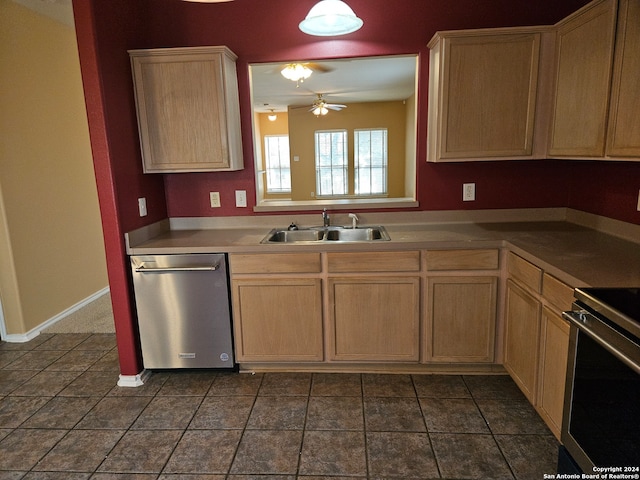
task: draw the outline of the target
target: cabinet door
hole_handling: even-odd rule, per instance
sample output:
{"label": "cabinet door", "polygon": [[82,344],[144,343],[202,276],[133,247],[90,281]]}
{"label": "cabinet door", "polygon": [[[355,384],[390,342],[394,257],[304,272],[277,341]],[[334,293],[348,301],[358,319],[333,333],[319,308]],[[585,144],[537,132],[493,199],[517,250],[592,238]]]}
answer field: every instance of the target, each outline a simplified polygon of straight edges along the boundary
{"label": "cabinet door", "polygon": [[505,33],[499,34],[448,36],[444,37],[438,51],[432,50],[432,88],[430,92],[429,161],[450,161],[475,158],[484,159],[532,155],[533,135],[537,88],[541,35],[537,33]]}
{"label": "cabinet door", "polygon": [[542,312],[542,328],[540,362],[540,380],[538,396],[537,409],[556,437],[560,440],[560,433],[563,411],[566,373],[569,344],[569,325],[557,314],[545,307]]}
{"label": "cabinet door", "polygon": [[535,404],[535,399],[538,363],[538,342],[540,331],[540,317],[541,305],[539,301],[509,280],[507,284],[505,320],[505,353],[504,366],[531,403]]}
{"label": "cabinet door", "polygon": [[371,361],[389,361],[416,362],[419,358],[419,277],[372,277],[370,278],[333,278],[329,280],[330,322],[332,330],[330,344],[332,360]]}
{"label": "cabinet door", "polygon": [[239,362],[323,361],[323,343],[321,281],[313,278],[273,278],[271,279],[237,279],[232,281],[232,289],[236,356]]}
{"label": "cabinet door", "polygon": [[637,85],[640,78],[640,15],[640,0],[622,0],[620,4],[618,26],[615,53],[609,128],[608,136],[607,155],[618,157],[640,157],[640,123],[637,116],[640,111],[640,90]]}
{"label": "cabinet door", "polygon": [[138,50],[130,52],[133,72],[144,173],[188,171],[233,170],[242,169],[242,151],[234,130],[239,130],[239,104],[234,60],[230,59],[231,52],[222,47],[205,47],[201,48],[189,48]]}
{"label": "cabinet door", "polygon": [[591,3],[559,25],[557,40],[557,57],[556,90],[549,153],[552,156],[604,157],[606,125],[611,81],[611,73],[616,15],[616,2],[612,0]]}
{"label": "cabinet door", "polygon": [[445,362],[493,362],[494,356],[497,286],[497,277],[436,277],[428,279],[428,304],[426,342],[427,360]]}

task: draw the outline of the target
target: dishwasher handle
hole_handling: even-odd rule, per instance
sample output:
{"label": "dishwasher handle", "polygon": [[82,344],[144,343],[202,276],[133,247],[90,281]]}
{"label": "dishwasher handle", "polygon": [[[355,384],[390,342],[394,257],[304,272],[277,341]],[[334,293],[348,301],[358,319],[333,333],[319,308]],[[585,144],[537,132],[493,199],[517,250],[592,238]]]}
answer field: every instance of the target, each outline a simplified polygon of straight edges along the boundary
{"label": "dishwasher handle", "polygon": [[219,269],[220,265],[218,262],[218,264],[202,266],[178,267],[168,267],[148,268],[143,265],[135,268],[135,272],[142,273],[155,273],[178,272],[194,272],[211,271],[215,271]]}

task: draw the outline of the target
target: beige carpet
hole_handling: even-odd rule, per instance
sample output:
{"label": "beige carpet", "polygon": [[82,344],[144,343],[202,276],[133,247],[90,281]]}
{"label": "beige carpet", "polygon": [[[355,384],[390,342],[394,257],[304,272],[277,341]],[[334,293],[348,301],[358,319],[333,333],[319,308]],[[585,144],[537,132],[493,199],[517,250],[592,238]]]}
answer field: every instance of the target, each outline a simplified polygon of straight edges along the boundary
{"label": "beige carpet", "polygon": [[45,333],[115,333],[114,323],[110,296],[108,293],[99,297],[95,300],[44,330]]}

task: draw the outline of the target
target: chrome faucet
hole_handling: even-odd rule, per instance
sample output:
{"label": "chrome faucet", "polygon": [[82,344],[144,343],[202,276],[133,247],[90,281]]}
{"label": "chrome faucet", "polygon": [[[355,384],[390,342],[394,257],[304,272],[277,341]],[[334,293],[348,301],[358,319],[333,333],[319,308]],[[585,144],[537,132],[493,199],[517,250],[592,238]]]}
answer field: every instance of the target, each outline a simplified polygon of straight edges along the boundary
{"label": "chrome faucet", "polygon": [[355,229],[357,228],[357,223],[359,219],[358,219],[357,215],[353,213],[349,213],[348,217],[352,219],[352,228]]}
{"label": "chrome faucet", "polygon": [[323,222],[323,226],[326,227],[330,226],[330,217],[328,213],[326,208],[324,208],[322,214]]}

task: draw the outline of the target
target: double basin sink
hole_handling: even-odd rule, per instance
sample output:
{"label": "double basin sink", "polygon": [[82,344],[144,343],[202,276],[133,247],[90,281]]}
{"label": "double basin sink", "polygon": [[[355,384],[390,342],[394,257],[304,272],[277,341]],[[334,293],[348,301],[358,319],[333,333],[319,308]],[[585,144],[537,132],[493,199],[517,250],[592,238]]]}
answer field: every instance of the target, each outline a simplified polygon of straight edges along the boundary
{"label": "double basin sink", "polygon": [[296,228],[298,229],[277,228],[270,231],[260,243],[310,243],[333,242],[357,242],[386,241],[391,240],[386,230],[383,226],[364,226],[352,228],[352,227],[329,226],[326,227]]}

